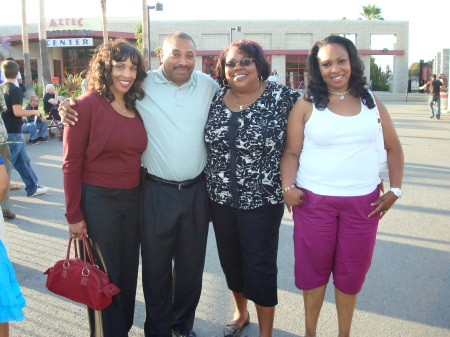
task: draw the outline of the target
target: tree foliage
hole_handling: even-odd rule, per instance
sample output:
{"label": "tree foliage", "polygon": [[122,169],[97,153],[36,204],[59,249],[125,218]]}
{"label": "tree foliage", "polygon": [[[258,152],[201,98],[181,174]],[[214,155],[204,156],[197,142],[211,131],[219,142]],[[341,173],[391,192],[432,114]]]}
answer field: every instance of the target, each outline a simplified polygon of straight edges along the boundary
{"label": "tree foliage", "polygon": [[384,20],[384,19],[381,15],[382,11],[381,8],[376,7],[375,3],[374,5],[367,4],[369,5],[365,6],[362,6],[363,10],[363,12],[359,14],[364,18],[368,20]]}
{"label": "tree foliage", "polygon": [[411,78],[420,78],[420,64],[419,62],[415,62],[411,64],[408,70],[408,77]]}
{"label": "tree foliage", "polygon": [[[0,47],[2,47],[6,50],[9,50],[13,48],[11,45],[10,41],[9,43],[10,37],[0,37]],[[3,55],[0,50],[0,56],[4,56]]]}
{"label": "tree foliage", "polygon": [[384,72],[375,62],[375,58],[371,56],[370,63],[370,72],[371,86],[372,90],[377,91],[390,91],[390,81],[392,77],[392,72],[388,64]]}
{"label": "tree foliage", "polygon": [[140,22],[135,25],[135,28],[134,32],[136,39],[136,43],[138,48],[142,53],[143,47],[143,41],[142,37],[143,37],[142,27],[142,23]]}

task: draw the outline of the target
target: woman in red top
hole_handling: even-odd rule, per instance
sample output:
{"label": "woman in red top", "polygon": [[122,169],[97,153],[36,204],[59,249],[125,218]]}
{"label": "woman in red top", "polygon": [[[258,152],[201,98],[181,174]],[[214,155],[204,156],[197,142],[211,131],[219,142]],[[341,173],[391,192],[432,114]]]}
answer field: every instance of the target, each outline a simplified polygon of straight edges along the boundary
{"label": "woman in red top", "polygon": [[141,84],[146,75],[143,57],[135,48],[122,40],[98,45],[90,63],[88,81],[90,90],[77,100],[77,112],[81,117],[75,126],[66,129],[64,133],[64,157],[63,170],[66,207],[66,217],[69,224],[69,229],[71,237],[81,237],[82,233],[88,234],[92,244],[97,253],[96,261],[108,274],[111,282],[117,285],[122,291],[113,298],[113,303],[101,312],[88,309],[91,336],[125,337],[133,324],[134,309],[139,260],[139,240],[138,229],[141,155],[147,146],[147,138],[141,117],[135,107],[135,101],[144,97]]}

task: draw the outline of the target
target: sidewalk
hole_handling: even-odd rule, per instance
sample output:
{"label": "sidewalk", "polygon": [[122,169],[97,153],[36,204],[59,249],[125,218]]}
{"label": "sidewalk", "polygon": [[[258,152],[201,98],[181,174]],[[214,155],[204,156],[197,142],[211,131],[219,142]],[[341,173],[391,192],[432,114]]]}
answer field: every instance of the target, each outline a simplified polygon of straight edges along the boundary
{"label": "sidewalk", "polygon": [[[429,118],[426,102],[402,102],[386,102],[402,142],[405,155],[404,195],[393,207],[381,222],[372,266],[357,304],[352,336],[363,337],[450,337],[450,113],[444,113],[439,120]],[[17,218],[6,222],[11,258],[27,302],[25,321],[11,324],[11,337],[88,337],[88,324],[84,307],[46,291],[43,271],[65,256],[68,239],[61,171],[62,157],[62,143],[53,138],[48,143],[26,146],[41,185],[49,187],[48,195],[30,198],[25,197],[22,182],[17,173],[13,173],[12,182],[22,185],[22,190],[11,192],[12,210],[17,213]],[[212,227],[210,227],[203,291],[194,328],[199,337],[221,337],[224,325],[233,317],[233,304],[219,264]],[[292,219],[286,211],[280,232],[279,265],[279,303],[276,314],[274,337],[292,337],[301,335],[304,331],[303,301],[301,292],[294,286],[293,268]],[[330,283],[320,318],[318,337],[337,337],[337,322],[332,285]],[[139,284],[136,308],[135,323],[129,337],[142,337],[145,308],[141,284]],[[251,323],[241,336],[258,337],[257,315],[254,307],[250,306]]]}

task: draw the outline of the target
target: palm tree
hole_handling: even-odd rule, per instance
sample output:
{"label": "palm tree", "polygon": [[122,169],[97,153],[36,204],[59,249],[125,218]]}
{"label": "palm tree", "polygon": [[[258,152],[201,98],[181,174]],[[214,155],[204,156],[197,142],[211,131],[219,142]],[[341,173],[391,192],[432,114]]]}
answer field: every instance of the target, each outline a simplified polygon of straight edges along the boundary
{"label": "palm tree", "polygon": [[142,24],[141,30],[142,28],[142,49],[143,55],[146,60],[149,60],[149,67],[151,63],[151,57],[149,47],[149,37],[148,24],[149,22],[147,0],[142,0],[142,13],[143,17]]}
{"label": "palm tree", "polygon": [[48,51],[46,35],[45,7],[44,0],[40,0],[40,6],[39,27],[39,31],[40,53],[40,59],[42,71],[42,80],[44,89],[47,84],[51,83],[51,75],[50,68]]}
{"label": "palm tree", "polygon": [[32,78],[30,62],[29,45],[28,31],[28,27],[26,17],[26,0],[22,0],[22,30],[23,52],[24,59],[25,81],[25,89],[26,87],[25,97],[28,98],[35,95],[34,89],[32,83]]}
{"label": "palm tree", "polygon": [[106,5],[106,0],[100,0],[102,12],[102,16],[103,34],[103,38],[105,44],[108,40],[108,33],[107,24]]}
{"label": "palm tree", "polygon": [[384,20],[383,16],[382,18],[381,16],[381,12],[382,12],[380,8],[376,7],[376,5],[372,5],[368,4],[367,6],[362,6],[363,10],[363,13],[360,13],[361,16],[369,20]]}

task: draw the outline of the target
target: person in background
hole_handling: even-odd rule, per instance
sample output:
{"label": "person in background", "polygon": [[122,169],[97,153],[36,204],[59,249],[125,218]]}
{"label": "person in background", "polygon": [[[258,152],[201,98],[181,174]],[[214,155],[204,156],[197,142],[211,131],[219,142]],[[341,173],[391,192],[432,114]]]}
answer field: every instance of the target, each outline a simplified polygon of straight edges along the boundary
{"label": "person in background", "polygon": [[78,123],[64,131],[63,148],[63,175],[66,204],[66,216],[71,236],[81,238],[82,233],[88,234],[97,255],[96,260],[109,276],[111,282],[120,288],[121,292],[114,297],[111,305],[101,311],[88,310],[90,336],[126,337],[133,325],[139,261],[139,193],[141,157],[147,145],[147,137],[143,122],[135,107],[137,99],[142,99],[144,95],[141,85],[146,76],[145,62],[139,51],[123,40],[118,40],[102,44],[96,48],[89,66],[89,85],[92,89],[77,100],[77,108],[80,118]]}
{"label": "person in background", "polygon": [[[308,61],[309,82],[306,94],[300,101],[300,108],[289,115],[287,142],[281,161],[281,171],[284,199],[289,211],[293,208],[294,230],[295,278],[296,287],[303,290],[305,314],[305,337],[316,336],[317,325],[329,277],[333,274],[339,331],[339,337],[350,336],[352,320],[358,294],[362,287],[371,263],[379,220],[402,195],[401,189],[404,164],[402,147],[389,114],[382,102],[365,88],[364,67],[352,42],[345,37],[331,36],[315,43],[310,50]],[[388,159],[390,190],[380,196],[379,162],[376,141],[380,132],[381,125]]]}
{"label": "person in background", "polygon": [[80,78],[82,79],[81,85],[80,83],[82,94],[86,93],[88,90],[88,82],[86,78],[87,74],[87,70],[83,70],[80,74]]}
{"label": "person in background", "polygon": [[[26,301],[22,294],[18,283],[16,279],[15,273],[7,252],[4,242],[5,238],[3,235],[4,231],[3,229],[4,225],[2,217],[0,220],[0,337],[9,337],[9,322],[14,321],[21,321],[25,318],[22,310],[26,305]],[[0,201],[2,201],[9,188],[9,177],[6,171],[2,157],[0,155]]]}
{"label": "person in background", "polygon": [[208,191],[211,201],[211,216],[215,232],[220,261],[235,305],[234,320],[224,328],[224,336],[229,337],[239,336],[243,328],[249,324],[248,299],[255,303],[259,323],[260,337],[272,337],[275,308],[278,302],[277,293],[277,259],[279,232],[284,209],[279,168],[281,154],[285,143],[287,119],[290,112],[296,109],[296,103],[300,96],[297,92],[273,82],[266,82],[270,72],[270,66],[260,45],[251,40],[238,40],[229,45],[219,56],[216,71],[218,81],[222,88],[214,97],[206,126],[205,137],[207,152],[206,174]]}
{"label": "person in background", "polygon": [[[18,70],[18,71],[15,78],[13,83],[18,87],[23,84],[22,76],[21,75],[20,70]],[[2,72],[4,71],[0,72],[0,83],[2,83],[6,81],[6,78],[4,72]],[[11,57],[9,57],[5,59],[8,60],[13,61],[15,60]]]}
{"label": "person in background", "polygon": [[48,192],[47,188],[39,185],[37,176],[31,166],[31,163],[24,145],[21,133],[22,131],[22,117],[35,116],[40,117],[40,112],[36,110],[22,110],[23,96],[22,91],[14,85],[15,77],[19,68],[16,62],[10,60],[3,62],[2,67],[3,72],[6,78],[6,82],[1,85],[7,107],[7,111],[2,113],[2,117],[8,133],[8,143],[11,155],[12,165],[19,174],[25,185],[26,196],[34,196],[44,194]]}
{"label": "person in background", "polygon": [[418,88],[422,90],[428,87],[429,93],[429,98],[428,102],[430,115],[429,114],[430,118],[434,118],[435,115],[434,110],[434,106],[436,103],[437,107],[436,119],[440,119],[441,114],[440,101],[440,92],[442,84],[442,82],[436,78],[436,74],[432,74],[430,79],[427,83],[420,87]]}
{"label": "person in background", "polygon": [[278,83],[278,74],[276,70],[274,70],[270,73],[272,74],[268,77],[267,81]]}
{"label": "person in background", "polygon": [[55,88],[56,87],[52,84],[47,84],[46,87],[46,93],[43,98],[44,108],[45,113],[51,117],[56,120],[60,120],[60,117],[58,112],[59,102],[58,93]]}
{"label": "person in background", "polygon": [[[30,135],[29,144],[38,144],[38,142],[47,142],[48,140],[47,135],[48,125],[46,117],[41,116],[39,117],[34,115],[25,118],[24,117],[25,121],[22,127],[22,133],[29,133]],[[28,103],[25,108],[25,110],[35,110],[39,111],[39,98],[36,96],[31,96]]]}
{"label": "person in background", "polygon": [[[16,214],[10,210],[10,190],[16,190],[21,188],[20,185],[14,184],[10,184],[11,171],[12,169],[11,157],[8,143],[7,142],[8,134],[2,118],[0,118],[0,155],[4,162],[4,166],[7,173],[8,179],[8,183],[10,188],[6,190],[5,194],[1,202],[1,206],[4,218],[10,219],[14,219],[16,216]],[[0,88],[0,112],[4,112],[8,109],[4,98],[2,90]]]}

